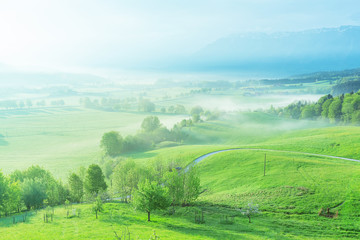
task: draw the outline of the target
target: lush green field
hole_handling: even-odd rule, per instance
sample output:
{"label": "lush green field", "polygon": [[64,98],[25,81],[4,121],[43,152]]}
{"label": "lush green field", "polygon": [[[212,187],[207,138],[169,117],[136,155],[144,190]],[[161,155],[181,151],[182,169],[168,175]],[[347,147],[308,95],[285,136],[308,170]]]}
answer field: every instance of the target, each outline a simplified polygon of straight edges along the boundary
{"label": "lush green field", "polygon": [[[294,154],[262,151],[256,150],[236,150],[231,152],[224,152],[213,155],[200,162],[198,167],[204,191],[195,207],[188,207],[176,208],[176,213],[172,215],[167,212],[158,211],[152,214],[152,222],[147,222],[146,213],[135,211],[131,204],[115,203],[106,203],[104,212],[100,213],[98,221],[91,209],[91,205],[73,205],[72,208],[81,209],[80,217],[66,218],[66,210],[62,207],[56,208],[53,223],[43,223],[44,210],[34,213],[29,217],[27,223],[12,224],[12,217],[0,219],[0,234],[6,239],[114,239],[114,231],[120,234],[127,226],[134,238],[148,239],[155,229],[161,239],[310,239],[331,239],[358,238],[360,233],[360,225],[357,220],[359,215],[360,178],[358,174],[360,167],[359,163],[320,157],[311,157],[300,154]],[[179,157],[184,163],[202,153],[192,148],[183,146],[164,151],[157,150],[150,152],[162,157],[166,155],[176,157],[175,149],[179,152]],[[261,214],[254,216],[251,224],[237,209],[243,207],[250,202],[260,205]],[[322,208],[330,208],[331,213],[339,212],[339,216],[335,219],[318,216],[318,211]],[[194,210],[204,210],[205,224],[194,224]],[[263,174],[263,161],[265,152],[267,156],[267,168],[265,178]],[[234,217],[232,223],[225,224],[220,222],[225,216]],[[153,157],[148,155],[148,160]]]}
{"label": "lush green field", "polygon": [[[360,237],[359,211],[360,185],[360,163],[322,157],[305,155],[300,152],[325,154],[360,159],[359,148],[360,127],[354,126],[337,126],[324,122],[289,120],[259,112],[227,114],[214,121],[200,123],[186,129],[188,136],[183,145],[164,143],[152,151],[135,153],[122,156],[134,159],[137,163],[145,165],[157,159],[176,162],[178,166],[184,167],[200,156],[216,150],[232,148],[260,148],[295,151],[300,153],[266,151],[262,150],[239,150],[215,154],[200,162],[198,166],[203,192],[195,206],[178,208],[174,216],[166,212],[155,212],[150,223],[146,222],[146,213],[136,212],[130,204],[111,203],[105,204],[105,210],[97,221],[89,205],[77,205],[72,207],[82,210],[80,217],[66,219],[66,211],[61,207],[55,208],[55,217],[53,223],[43,223],[43,210],[28,216],[28,222],[12,224],[12,217],[0,219],[0,234],[3,239],[114,239],[114,229],[119,235],[124,228],[128,226],[133,238],[148,239],[154,230],[163,239],[329,239],[356,238]],[[78,108],[56,108],[33,111],[8,112],[0,119],[5,142],[1,143],[1,168],[7,173],[14,169],[23,169],[32,164],[40,164],[59,177],[67,177],[68,171],[101,160],[99,141],[104,132],[112,130],[120,131],[123,135],[135,133],[146,114],[105,112]],[[243,207],[250,202],[257,204],[262,213],[254,217],[252,224],[235,209]],[[170,127],[185,116],[159,115],[160,120]],[[194,224],[194,210],[203,210],[205,215],[205,224]],[[317,215],[321,208],[328,208],[331,214],[340,213],[336,219]],[[219,223],[224,216],[234,216],[234,222],[230,224]],[[263,166],[265,153],[267,157],[266,176],[263,176]]]}
{"label": "lush green field", "polygon": [[[104,211],[99,214],[99,219],[95,219],[95,215],[91,210],[91,205],[74,205],[72,209],[81,210],[80,217],[67,218],[66,210],[62,207],[55,208],[53,222],[44,223],[43,218],[44,210],[33,213],[27,217],[27,223],[12,224],[12,217],[0,219],[0,233],[2,239],[115,239],[114,230],[120,236],[126,228],[130,231],[132,239],[149,239],[154,232],[162,239],[289,239],[356,239],[359,233],[356,225],[347,220],[337,219],[331,219],[310,215],[289,215],[266,213],[253,217],[251,225],[246,217],[241,215],[237,210],[220,207],[209,206],[177,208],[174,216],[164,212],[156,212],[152,218],[152,222],[146,222],[146,214],[134,210],[131,205],[120,203],[106,203],[104,207]],[[196,210],[203,210],[205,223],[201,224],[194,223],[194,214]],[[226,215],[229,219],[233,219],[232,223],[221,222]],[[17,216],[17,221],[21,221],[21,216]]]}
{"label": "lush green field", "polygon": [[[16,169],[23,169],[35,164],[42,166],[49,170],[57,177],[63,177],[67,176],[70,170],[76,169],[80,166],[86,166],[100,160],[101,156],[99,145],[103,133],[114,130],[118,131],[124,136],[135,133],[140,127],[142,121],[148,114],[143,113],[107,112],[78,108],[60,107],[62,108],[51,108],[28,110],[2,110],[0,113],[0,131],[5,141],[0,142],[0,167],[6,174]],[[184,118],[184,116],[168,115],[158,115],[162,123],[169,127]]]}

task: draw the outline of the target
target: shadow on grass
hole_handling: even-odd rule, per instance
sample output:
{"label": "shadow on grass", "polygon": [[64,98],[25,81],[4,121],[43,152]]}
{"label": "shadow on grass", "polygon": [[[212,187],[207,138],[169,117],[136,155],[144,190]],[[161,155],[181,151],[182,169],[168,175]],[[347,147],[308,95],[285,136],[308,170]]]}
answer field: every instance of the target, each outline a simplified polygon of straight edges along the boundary
{"label": "shadow on grass", "polygon": [[[27,212],[10,216],[6,217],[0,218],[0,227],[9,227],[14,226],[17,224],[22,223],[27,224],[31,224],[30,220],[36,216],[37,214],[38,213],[31,211],[33,212]],[[24,220],[25,218],[25,222]]]}
{"label": "shadow on grass", "polygon": [[[274,228],[270,233],[269,230],[262,225],[260,220],[256,220],[258,223],[249,224],[246,217],[237,217],[237,219],[233,225],[224,225],[219,222],[221,214],[216,214],[216,210],[211,212],[212,216],[206,216],[206,220],[205,224],[195,224],[193,220],[193,212],[188,209],[184,212],[173,215],[170,216],[158,211],[152,213],[152,221],[147,223],[147,213],[137,212],[131,209],[131,205],[122,205],[120,210],[114,205],[104,212],[104,218],[99,220],[112,225],[116,228],[127,227],[131,230],[133,224],[137,231],[139,230],[139,225],[160,231],[163,230],[176,232],[188,236],[188,238],[197,237],[215,239],[244,239],[258,237],[258,238],[277,239],[287,240],[293,238],[286,236],[282,236],[281,234],[277,234]],[[208,213],[209,209],[207,209],[207,215]]]}

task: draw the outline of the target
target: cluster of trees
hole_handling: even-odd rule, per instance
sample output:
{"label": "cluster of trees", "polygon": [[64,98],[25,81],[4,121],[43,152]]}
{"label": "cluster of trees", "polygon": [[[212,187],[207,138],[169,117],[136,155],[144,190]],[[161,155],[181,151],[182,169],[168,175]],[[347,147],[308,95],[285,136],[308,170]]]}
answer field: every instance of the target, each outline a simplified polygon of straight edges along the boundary
{"label": "cluster of trees", "polygon": [[190,167],[183,171],[180,167],[175,167],[174,162],[165,163],[165,161],[157,160],[146,167],[138,165],[132,160],[127,160],[119,163],[114,169],[112,176],[112,189],[115,195],[120,197],[126,202],[131,201],[137,209],[144,211],[148,213],[148,221],[150,221],[150,213],[157,209],[164,209],[170,206],[188,205],[194,202],[198,197],[200,193],[200,180],[196,168]]}
{"label": "cluster of trees", "polygon": [[351,123],[360,123],[360,92],[355,93],[343,94],[337,97],[334,97],[330,94],[324,96],[320,98],[317,102],[313,103],[307,102],[299,102],[293,103],[284,108],[275,109],[271,107],[270,112],[283,116],[296,119],[328,119],[334,123],[338,122]]}
{"label": "cluster of trees", "polygon": [[125,153],[137,151],[142,151],[150,149],[160,142],[167,141],[181,141],[186,137],[185,133],[180,129],[188,125],[182,126],[184,125],[179,126],[175,125],[173,129],[169,130],[161,124],[159,119],[155,116],[147,116],[143,121],[141,125],[141,130],[137,134],[133,135],[129,135],[124,138],[121,136],[119,132],[113,131],[108,132],[103,134],[100,144],[101,147],[108,156],[114,157],[122,153]]}
{"label": "cluster of trees", "polygon": [[[18,100],[6,100],[0,101],[0,108],[5,109],[16,109],[31,108],[35,106],[38,107],[42,107],[46,106],[46,102],[45,100],[41,100],[34,102],[33,101],[28,99],[29,100],[24,101],[22,100],[16,101]],[[51,106],[64,106],[65,104],[64,100],[60,99],[61,100],[52,100],[50,103]]]}
{"label": "cluster of trees", "polygon": [[51,103],[52,106],[64,106],[65,104],[64,100],[60,99],[61,100],[52,100]]}
{"label": "cluster of trees", "polygon": [[94,99],[92,100],[88,97],[84,98],[80,98],[80,104],[86,108],[90,108],[95,109],[107,111],[115,111],[128,110],[132,107],[131,106],[137,103],[137,98],[133,97],[126,98],[122,99],[106,98],[104,97],[100,99]]}
{"label": "cluster of trees", "polygon": [[138,110],[142,112],[151,112],[155,111],[155,104],[149,100],[147,99],[141,99],[139,102],[138,106]]}
{"label": "cluster of trees", "polygon": [[[21,100],[17,101],[18,100],[6,100],[0,101],[0,108],[7,109],[12,109],[25,108],[30,108],[33,106],[33,102],[29,99],[25,101]],[[45,106],[46,104],[44,100],[43,100],[36,102],[36,106]]]}
{"label": "cluster of trees", "polygon": [[107,187],[104,176],[101,169],[98,165],[94,164],[89,166],[83,177],[81,177],[74,173],[70,174],[67,185],[65,185],[60,181],[55,179],[50,172],[38,166],[32,166],[23,171],[17,170],[12,173],[8,176],[3,175],[0,171],[0,214],[8,215],[15,212],[19,212],[24,209],[28,210],[41,208],[47,205],[52,206],[60,205],[65,203],[65,201],[80,202],[83,198],[85,193],[90,197],[97,194],[101,191],[105,191]]}
{"label": "cluster of trees", "polygon": [[[182,170],[175,161],[169,161],[155,160],[146,166],[136,164],[132,159],[114,162],[111,160],[111,168],[106,170],[106,178],[100,165],[94,164],[90,165],[87,169],[81,167],[78,173],[70,173],[67,184],[55,179],[50,172],[38,166],[32,166],[23,171],[17,170],[12,173],[8,176],[3,175],[0,170],[0,215],[7,215],[24,210],[37,209],[48,206],[54,206],[63,204],[67,205],[71,202],[81,202],[84,200],[94,201],[93,208],[97,218],[98,212],[102,212],[102,202],[111,195],[126,202],[131,202],[137,209],[147,212],[149,222],[151,212],[158,209],[165,209],[171,206],[189,205],[197,199],[200,193],[200,179],[196,169],[192,166]],[[111,182],[109,188],[107,182]]]}
{"label": "cluster of trees", "polygon": [[[332,93],[335,97],[336,96],[346,93],[355,92],[359,91],[360,87],[360,78],[358,75],[356,80],[349,80],[346,78],[343,79],[337,84],[332,87]],[[352,77],[351,79],[353,79]]]}
{"label": "cluster of trees", "polygon": [[220,112],[205,111],[199,106],[195,106],[191,111],[192,119],[184,119],[180,122],[174,125],[170,130],[163,126],[157,116],[149,116],[144,119],[141,125],[141,130],[137,134],[124,137],[122,137],[120,133],[116,131],[112,131],[104,133],[100,142],[100,146],[104,151],[106,155],[113,157],[117,156],[123,153],[148,150],[156,146],[155,145],[165,141],[178,142],[183,142],[188,135],[183,129],[187,127],[191,127],[194,123],[198,123],[207,120],[215,120],[220,116]]}

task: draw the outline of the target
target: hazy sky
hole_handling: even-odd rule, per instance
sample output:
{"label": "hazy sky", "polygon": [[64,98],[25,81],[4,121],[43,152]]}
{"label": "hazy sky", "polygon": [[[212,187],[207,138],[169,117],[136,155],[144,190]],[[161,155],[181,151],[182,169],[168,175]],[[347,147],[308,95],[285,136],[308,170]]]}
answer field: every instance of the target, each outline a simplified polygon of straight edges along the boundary
{"label": "hazy sky", "polygon": [[354,0],[187,0],[131,0],[127,1],[115,0],[21,0],[0,0],[0,63],[18,66],[39,67],[61,69],[120,68],[130,66],[137,63],[144,64],[190,54],[221,37],[235,33],[259,31],[269,32],[280,31],[292,31],[325,27],[337,27],[341,25],[360,25],[360,0]]}

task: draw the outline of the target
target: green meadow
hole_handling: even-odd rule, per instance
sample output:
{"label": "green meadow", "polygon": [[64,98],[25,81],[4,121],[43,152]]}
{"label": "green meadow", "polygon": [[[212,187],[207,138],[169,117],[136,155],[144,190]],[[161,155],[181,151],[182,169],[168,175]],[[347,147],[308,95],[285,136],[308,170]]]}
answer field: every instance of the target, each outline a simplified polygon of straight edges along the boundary
{"label": "green meadow", "polygon": [[[16,225],[13,216],[0,218],[0,239],[115,239],[115,232],[119,235],[129,230],[132,239],[149,239],[154,233],[162,239],[356,239],[360,237],[359,211],[360,183],[360,163],[318,156],[309,156],[304,153],[314,153],[359,159],[360,129],[356,126],[341,126],[322,121],[296,120],[285,119],[264,112],[235,112],[222,115],[216,120],[198,123],[184,129],[188,137],[183,143],[163,142],[150,151],[130,153],[120,157],[131,158],[138,164],[145,165],[157,159],[176,162],[180,167],[184,168],[202,155],[219,150],[237,148],[249,148],[218,153],[208,157],[196,165],[200,176],[202,193],[194,206],[177,207],[174,214],[167,211],[154,211],[151,223],[147,222],[145,213],[135,210],[131,204],[115,202],[104,203],[104,209],[96,220],[90,204],[71,205],[75,212],[81,209],[81,215],[67,218],[64,206],[55,207],[53,221],[45,224],[42,217],[46,210],[30,211],[25,224],[20,221],[23,213],[15,217]],[[139,130],[142,120],[150,114],[131,112],[109,112],[73,107],[60,107],[17,111],[3,111],[0,120],[3,136],[0,148],[0,161],[3,172],[8,173],[16,169],[24,169],[33,164],[42,166],[66,182],[69,171],[76,171],[78,167],[101,162],[103,156],[99,144],[102,134],[108,131],[117,130],[124,136],[135,133]],[[238,209],[249,203],[257,204],[261,213],[253,216],[251,225]],[[156,114],[165,126],[170,127],[188,116],[183,115]],[[194,215],[197,210],[203,212],[206,223],[200,224],[194,223]],[[329,216],[318,216],[321,209],[329,212]],[[264,177],[264,161],[266,153],[266,169]],[[290,151],[279,152],[270,150]]]}
{"label": "green meadow", "polygon": [[[136,133],[139,129],[142,121],[148,114],[143,113],[111,112],[107,112],[88,109],[84,109],[79,107],[58,107],[56,108],[14,110],[2,110],[0,114],[0,131],[4,137],[2,142],[0,142],[0,158],[1,168],[5,173],[9,173],[14,170],[19,169],[24,169],[32,165],[39,165],[51,171],[55,176],[63,178],[67,176],[69,171],[77,169],[80,166],[86,166],[92,163],[99,161],[101,155],[99,146],[101,137],[104,132],[115,130],[120,132],[123,136]],[[169,115],[158,115],[162,122],[169,127],[184,118],[183,116]]]}
{"label": "green meadow", "polygon": [[[359,215],[359,204],[356,199],[360,196],[360,179],[358,175],[360,168],[358,163],[341,160],[337,160],[320,157],[309,157],[302,154],[291,154],[253,150],[234,150],[236,151],[218,153],[203,160],[198,165],[203,191],[198,201],[194,206],[184,207],[177,207],[174,214],[164,211],[156,211],[153,215],[151,223],[146,221],[146,213],[135,210],[131,204],[113,202],[105,204],[97,220],[89,204],[73,205],[67,209],[63,206],[55,207],[53,222],[44,223],[43,218],[44,210],[30,212],[26,223],[21,223],[21,216],[14,217],[20,222],[13,225],[13,217],[4,218],[0,219],[0,234],[5,239],[115,239],[115,231],[119,236],[126,231],[130,232],[132,239],[149,239],[153,232],[162,239],[310,239],[355,239],[359,237],[360,224],[356,220]],[[236,209],[243,207],[250,202],[258,204],[261,213],[252,217],[252,224],[248,223],[248,219]],[[201,153],[192,148],[179,147],[180,156],[186,162],[191,158]],[[336,219],[317,215],[321,208],[329,208],[332,214],[339,213]],[[195,211],[203,211],[205,223],[196,225],[194,218]],[[267,157],[266,173],[263,177],[263,162],[265,152]],[[70,213],[80,211],[80,215],[68,218],[66,213],[69,208]],[[168,149],[162,153],[171,156],[172,151]],[[186,150],[194,155],[182,152]],[[151,153],[157,154],[157,150]]]}

